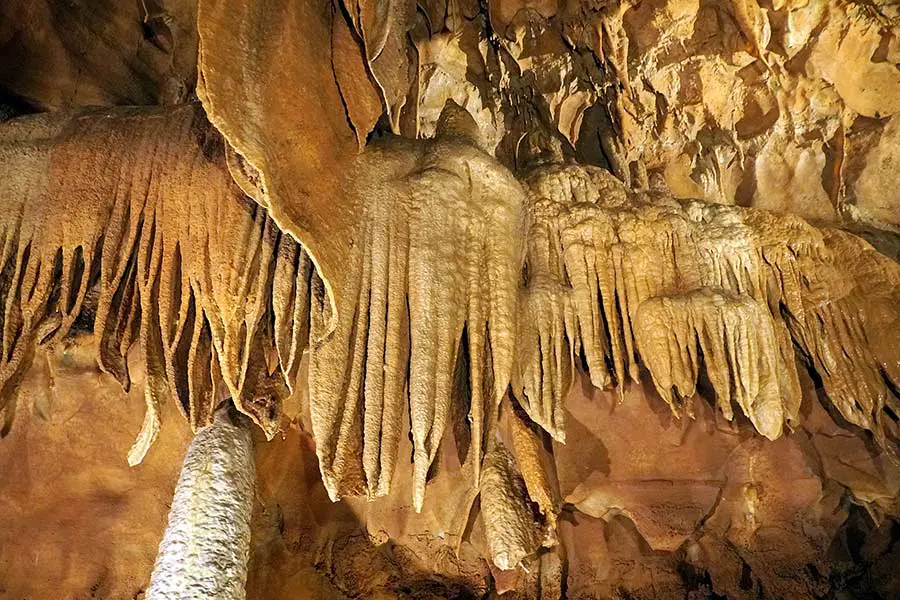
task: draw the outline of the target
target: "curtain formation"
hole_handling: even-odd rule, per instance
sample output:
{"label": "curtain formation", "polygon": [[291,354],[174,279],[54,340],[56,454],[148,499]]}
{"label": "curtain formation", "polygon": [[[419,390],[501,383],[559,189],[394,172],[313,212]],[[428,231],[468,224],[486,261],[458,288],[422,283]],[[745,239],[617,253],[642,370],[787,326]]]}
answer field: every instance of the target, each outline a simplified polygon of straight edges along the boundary
{"label": "curtain formation", "polygon": [[128,387],[126,355],[133,344],[140,344],[147,371],[147,419],[130,459],[138,462],[156,435],[159,401],[173,397],[196,429],[209,423],[223,391],[271,437],[279,428],[281,401],[298,386],[301,355],[310,348],[309,388],[313,427],[323,476],[330,495],[388,493],[407,405],[415,451],[415,503],[422,506],[427,475],[450,415],[462,411],[468,424],[461,440],[476,486],[484,455],[492,449],[497,408],[509,385],[527,415],[559,441],[566,439],[563,401],[578,367],[586,368],[595,387],[623,386],[645,367],[676,415],[689,414],[698,379],[707,377],[726,418],[740,410],[764,436],[775,439],[800,416],[796,357],[820,378],[830,401],[847,421],[871,431],[877,443],[890,450],[897,433],[897,348],[888,343],[898,324],[898,266],[849,233],[814,228],[799,218],[740,208],[677,200],[656,191],[632,192],[603,169],[573,165],[540,166],[517,179],[473,144],[464,127],[450,119],[434,141],[377,143],[347,171],[345,191],[365,207],[335,286],[349,293],[333,314],[324,277],[304,249],[234,183],[227,168],[224,143],[197,106],[168,109],[120,109],[99,113],[27,117],[3,126],[3,322],[2,391],[8,404],[36,344],[60,341],[73,329],[90,328],[99,338],[100,366]]}

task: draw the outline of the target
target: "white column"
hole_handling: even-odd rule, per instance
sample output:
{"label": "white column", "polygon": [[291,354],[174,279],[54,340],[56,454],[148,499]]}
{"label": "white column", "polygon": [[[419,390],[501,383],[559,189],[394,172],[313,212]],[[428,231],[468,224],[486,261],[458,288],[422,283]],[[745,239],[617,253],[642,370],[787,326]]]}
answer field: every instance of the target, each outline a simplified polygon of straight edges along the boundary
{"label": "white column", "polygon": [[167,529],[162,540],[146,594],[146,600],[244,600],[250,544],[250,526],[255,484],[255,466],[249,425],[243,417],[232,418],[226,408],[215,414],[214,423],[199,430],[188,449],[170,510]]}

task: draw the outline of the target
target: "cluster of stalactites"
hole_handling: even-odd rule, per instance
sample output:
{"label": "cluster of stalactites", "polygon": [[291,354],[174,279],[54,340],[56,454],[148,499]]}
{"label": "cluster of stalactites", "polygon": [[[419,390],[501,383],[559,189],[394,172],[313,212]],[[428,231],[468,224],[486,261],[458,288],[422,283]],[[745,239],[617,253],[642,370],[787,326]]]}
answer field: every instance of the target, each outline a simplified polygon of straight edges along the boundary
{"label": "cluster of stalactites", "polygon": [[485,511],[499,511],[520,525],[488,531],[500,561],[509,566],[547,539],[527,527],[528,511],[514,510],[515,498],[530,497],[551,529],[554,509],[532,447],[513,440],[514,462],[495,443],[499,403],[509,384],[527,415],[560,441],[566,436],[564,398],[582,361],[600,389],[639,380],[642,365],[676,414],[690,414],[699,379],[704,372],[727,419],[739,408],[762,434],[773,439],[798,418],[801,397],[794,348],[821,379],[826,394],[847,421],[872,431],[879,443],[896,436],[897,390],[900,374],[900,267],[851,234],[814,228],[800,219],[741,208],[675,200],[663,193],[631,192],[604,170],[579,166],[547,166],[528,174],[525,191],[506,169],[459,138],[369,149],[349,177],[366,208],[340,280],[329,281],[347,294],[336,313],[308,254],[233,182],[227,168],[223,142],[196,107],[165,110],[134,109],[79,116],[41,115],[5,124],[0,133],[0,240],[2,244],[0,399],[9,402],[37,343],[62,341],[73,327],[92,328],[99,341],[101,367],[128,387],[127,351],[139,342],[146,365],[147,418],[129,460],[139,462],[157,433],[161,398],[174,397],[195,428],[210,422],[220,396],[226,393],[272,437],[279,426],[281,401],[295,386],[303,352],[310,346],[310,412],[323,479],[333,499],[349,493],[383,495],[389,491],[408,404],[413,449],[413,500],[421,508],[428,473],[449,422],[465,422],[458,445],[467,447],[463,468],[482,491]]}
{"label": "cluster of stalactites", "polygon": [[[413,145],[402,141],[368,150],[351,178],[359,188],[352,191],[365,199],[359,234],[348,253],[345,272],[334,275],[347,300],[338,306],[337,326],[332,334],[321,312],[328,307],[323,290],[318,290],[312,309],[311,334],[319,342],[311,345],[309,378],[311,417],[324,483],[333,500],[347,494],[386,495],[390,489],[407,405],[413,449],[413,502],[418,510],[422,507],[428,474],[453,413],[464,411],[465,462],[476,486],[490,431],[491,417],[507,389],[513,362],[516,296],[522,253],[524,192],[512,175],[487,155],[469,144],[441,138]],[[385,182],[380,174],[402,164]]]}
{"label": "cluster of stalactites", "polygon": [[554,166],[532,172],[526,179],[533,225],[528,237],[526,277],[528,282],[521,299],[514,390],[527,414],[558,439],[565,440],[564,401],[575,365],[583,359],[594,385],[600,388],[639,379],[639,360],[649,371],[658,390],[676,414],[691,413],[690,403],[702,369],[713,386],[718,408],[731,420],[734,401],[762,435],[774,440],[798,417],[801,397],[793,346],[821,379],[827,396],[847,421],[872,431],[879,442],[896,434],[896,426],[883,410],[886,405],[897,415],[896,387],[900,381],[900,349],[886,341],[900,335],[900,267],[854,236],[842,232],[816,229],[798,218],[736,207],[678,200],[657,192],[630,192],[605,170],[581,166]]}
{"label": "cluster of stalactites", "polygon": [[[11,399],[37,343],[62,341],[78,318],[99,338],[101,368],[129,387],[127,352],[139,341],[146,368],[147,419],[128,460],[139,463],[159,429],[159,404],[172,396],[195,428],[208,424],[221,396],[226,394],[271,437],[280,425],[281,401],[295,385],[304,349],[309,348],[310,413],[324,482],[334,500],[345,494],[385,495],[389,490],[407,405],[414,447],[415,503],[421,507],[427,474],[450,416],[465,391],[468,463],[476,484],[490,428],[512,368],[516,288],[522,256],[524,192],[512,175],[479,150],[458,141],[381,151],[359,175],[360,195],[381,200],[368,205],[356,243],[349,247],[341,288],[353,292],[333,316],[329,295],[307,252],[291,237],[282,233],[263,207],[249,199],[230,177],[224,143],[196,106],[165,110],[133,109],[63,116],[43,115],[7,124],[2,132],[4,210],[0,216],[3,250],[4,351],[0,374],[5,400]],[[377,185],[378,159],[419,157],[402,176]],[[466,176],[482,171],[475,197]],[[456,216],[446,227],[434,228],[451,214]],[[447,168],[445,158],[456,161],[457,172]]]}
{"label": "cluster of stalactites", "polygon": [[224,165],[223,143],[196,106],[172,110],[130,109],[67,116],[41,115],[6,124],[0,133],[0,195],[5,203],[0,215],[2,250],[2,355],[0,359],[0,402],[9,403],[38,343],[62,341],[79,319],[98,336],[101,368],[129,388],[127,354],[138,341],[145,361],[147,410],[143,428],[128,458],[132,465],[142,459],[159,429],[159,402],[174,397],[194,428],[209,424],[221,396],[226,393],[272,437],[278,427],[280,402],[293,384],[308,337],[309,287],[315,278],[309,258],[294,240],[282,234],[262,208],[245,197],[232,181]]}

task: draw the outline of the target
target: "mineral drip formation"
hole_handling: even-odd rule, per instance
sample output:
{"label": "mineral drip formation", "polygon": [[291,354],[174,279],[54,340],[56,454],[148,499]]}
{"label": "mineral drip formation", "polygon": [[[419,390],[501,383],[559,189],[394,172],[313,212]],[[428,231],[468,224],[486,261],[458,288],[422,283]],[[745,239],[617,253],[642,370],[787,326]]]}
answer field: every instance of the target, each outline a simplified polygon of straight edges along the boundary
{"label": "mineral drip formation", "polygon": [[216,412],[212,423],[200,429],[188,448],[173,499],[167,527],[162,540],[146,594],[147,600],[244,600],[250,547],[250,524],[255,485],[255,468],[250,431],[243,416],[230,417],[228,407]]}
{"label": "mineral drip formation", "polygon": [[[342,192],[359,210],[355,223],[329,237],[332,250],[308,248],[302,232],[271,217],[250,170],[238,186],[231,173],[245,167],[195,105],[167,109],[131,109],[18,118],[0,128],[2,270],[0,292],[3,311],[0,398],[8,407],[37,344],[57,344],[74,330],[92,330],[99,341],[99,365],[128,388],[127,351],[139,342],[147,369],[147,418],[129,459],[138,463],[155,437],[161,399],[173,397],[196,430],[212,421],[219,387],[270,437],[278,431],[283,398],[308,382],[312,426],[323,479],[333,500],[350,493],[379,497],[389,492],[407,405],[413,445],[415,507],[422,508],[428,475],[451,414],[464,413],[463,458],[477,488],[484,454],[491,448],[498,406],[508,389],[531,420],[561,442],[565,439],[564,399],[579,368],[587,369],[596,388],[622,387],[646,370],[675,415],[692,416],[696,387],[705,377],[725,418],[742,413],[765,438],[776,439],[801,419],[798,369],[808,369],[821,380],[828,400],[847,422],[870,431],[879,446],[895,449],[900,373],[900,267],[851,233],[814,227],[798,217],[674,197],[655,190],[632,191],[604,169],[559,162],[524,170],[518,179],[488,155],[465,111],[448,107],[433,140],[388,138],[370,145],[343,174]],[[305,222],[315,238],[334,225],[328,215],[311,213]],[[304,351],[309,350],[309,380],[298,377]],[[336,246],[345,252],[340,270],[328,256]],[[504,473],[503,460],[494,458],[491,473]]]}

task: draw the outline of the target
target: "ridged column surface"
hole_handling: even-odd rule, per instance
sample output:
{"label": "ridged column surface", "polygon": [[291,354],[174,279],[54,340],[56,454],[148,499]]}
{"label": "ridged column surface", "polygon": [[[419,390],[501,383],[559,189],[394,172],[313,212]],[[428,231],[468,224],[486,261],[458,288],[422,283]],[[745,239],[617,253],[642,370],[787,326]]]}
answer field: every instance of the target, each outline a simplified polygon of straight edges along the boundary
{"label": "ridged column surface", "polygon": [[219,410],[212,424],[199,430],[189,447],[175,492],[166,531],[161,542],[146,596],[148,600],[244,600],[249,555],[250,527],[255,481],[255,469],[251,436],[246,420],[240,417],[233,421],[227,410]]}

